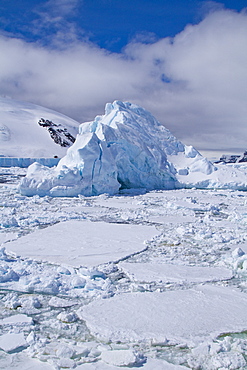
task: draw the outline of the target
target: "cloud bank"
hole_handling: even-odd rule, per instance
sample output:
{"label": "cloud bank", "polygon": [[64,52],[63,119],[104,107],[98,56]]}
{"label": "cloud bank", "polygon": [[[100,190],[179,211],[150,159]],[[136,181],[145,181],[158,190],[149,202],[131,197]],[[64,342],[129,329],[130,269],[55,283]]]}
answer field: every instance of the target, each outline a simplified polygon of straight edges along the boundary
{"label": "cloud bank", "polygon": [[[97,114],[103,113],[105,103],[118,99],[139,104],[150,111],[182,141],[204,151],[219,149],[224,152],[245,150],[247,133],[247,14],[244,10],[240,13],[228,10],[221,9],[209,13],[198,25],[189,25],[180,33],[173,38],[166,38],[153,42],[146,42],[141,38],[133,40],[121,53],[111,53],[79,38],[71,23],[68,29],[69,39],[64,37],[64,30],[59,26],[52,45],[43,45],[4,35],[0,36],[0,94],[50,107],[64,113],[81,122],[93,118]],[[72,14],[77,2],[73,2],[74,7],[70,7],[68,1],[63,0],[62,12]],[[60,18],[57,14],[57,25],[60,25]],[[44,11],[41,16],[45,18]]]}

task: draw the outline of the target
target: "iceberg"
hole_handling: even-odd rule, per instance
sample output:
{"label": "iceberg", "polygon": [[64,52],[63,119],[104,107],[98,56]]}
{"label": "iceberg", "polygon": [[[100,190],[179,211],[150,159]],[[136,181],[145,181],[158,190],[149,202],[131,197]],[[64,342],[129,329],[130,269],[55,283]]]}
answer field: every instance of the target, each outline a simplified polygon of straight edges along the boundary
{"label": "iceberg", "polygon": [[[49,169],[42,165],[36,163],[31,165],[26,176],[22,181],[20,187],[20,192],[24,195],[76,196],[80,194],[91,196],[104,193],[115,194],[120,190],[133,188],[150,190],[161,189],[173,189],[181,187],[176,177],[177,171],[171,159],[179,154],[183,157],[183,164],[186,165],[186,159],[192,163],[191,167],[194,172],[212,173],[216,168],[207,159],[202,157],[198,151],[192,147],[186,146],[178,140],[145,109],[127,102],[116,101],[106,104],[104,115],[95,117],[94,121],[84,123],[79,126],[79,133],[74,144],[68,150],[66,156],[61,159],[55,169]],[[179,173],[185,173],[187,170]]]}
{"label": "iceberg", "polygon": [[48,168],[42,164],[34,163],[29,167],[26,177],[22,179],[19,189],[21,194],[29,196],[35,195],[44,196],[76,196],[80,194],[86,196],[98,195],[104,193],[112,195],[127,189],[164,190],[195,187],[200,189],[213,188],[247,190],[246,176],[247,167],[243,165],[237,165],[230,167],[224,164],[216,166],[198,152],[194,147],[185,145],[173,136],[170,131],[158,122],[152,115],[143,108],[128,102],[115,101],[106,105],[104,115],[95,117],[94,121],[82,123],[79,127],[79,133],[73,145],[67,150],[67,154],[59,161],[57,166],[53,168]]}

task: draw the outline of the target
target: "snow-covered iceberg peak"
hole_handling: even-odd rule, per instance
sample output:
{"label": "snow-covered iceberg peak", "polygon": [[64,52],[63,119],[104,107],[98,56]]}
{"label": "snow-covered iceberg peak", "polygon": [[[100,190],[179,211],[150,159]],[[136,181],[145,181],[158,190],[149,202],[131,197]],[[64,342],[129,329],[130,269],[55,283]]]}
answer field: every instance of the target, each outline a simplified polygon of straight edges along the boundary
{"label": "snow-covered iceberg peak", "polygon": [[[94,121],[86,123],[80,125],[78,138],[79,146],[85,134],[89,132],[95,134],[100,141],[101,145],[105,143],[111,154],[117,169],[117,179],[122,188],[172,189],[175,185],[174,170],[167,159],[167,152],[169,154],[184,150],[184,146],[163,126],[148,112],[144,109],[134,104],[116,101],[111,104],[106,104],[105,115],[96,117]],[[68,152],[67,157],[62,160],[60,164],[68,165],[68,158],[75,155],[73,146]]]}
{"label": "snow-covered iceberg peak", "polygon": [[158,149],[166,152],[164,154],[176,154],[185,150],[185,146],[172,135],[171,132],[158,122],[153,115],[140,106],[127,102],[115,101],[112,103],[107,103],[105,109],[105,114],[101,116],[96,116],[95,120],[91,122],[80,124],[79,133],[82,134],[89,131],[91,132],[95,132],[101,140],[109,140],[108,136],[114,131],[108,129],[110,128],[115,130],[116,137],[121,141],[126,140],[143,149],[145,145],[154,155],[155,151],[150,149]]}
{"label": "snow-covered iceberg peak", "polygon": [[[200,160],[202,164],[203,172],[209,173],[213,171],[213,165],[204,158],[192,147],[187,147],[178,140],[146,110],[134,104],[127,102],[116,101],[106,104],[105,114],[97,117],[92,121],[81,124],[75,143],[68,150],[66,156],[62,158],[55,169],[48,169],[43,166],[31,165],[19,188],[22,194],[31,195],[35,194],[56,196],[95,195],[103,193],[115,194],[119,189],[142,188],[149,190],[158,189],[173,189],[180,186],[176,176],[178,172],[174,158],[180,158],[185,166],[187,158],[194,171],[200,172]],[[189,170],[185,168],[180,169],[181,174]]]}

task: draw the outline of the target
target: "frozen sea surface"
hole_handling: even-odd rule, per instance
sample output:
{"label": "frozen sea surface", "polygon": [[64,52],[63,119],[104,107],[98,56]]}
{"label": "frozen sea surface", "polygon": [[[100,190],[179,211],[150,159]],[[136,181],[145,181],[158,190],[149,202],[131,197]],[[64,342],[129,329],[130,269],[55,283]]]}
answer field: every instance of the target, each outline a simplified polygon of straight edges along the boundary
{"label": "frozen sea surface", "polygon": [[164,283],[175,282],[183,284],[188,283],[200,283],[204,282],[226,280],[231,279],[234,275],[233,271],[227,268],[222,267],[192,266],[187,266],[171,264],[149,263],[150,262],[142,263],[133,263],[123,262],[118,264],[123,270],[133,281],[146,282]]}
{"label": "frozen sea surface", "polygon": [[0,368],[24,370],[32,369],[43,370],[61,369],[102,370],[137,368],[145,370],[206,369],[247,369],[247,229],[246,192],[228,190],[189,190],[155,191],[147,193],[130,192],[116,196],[80,197],[73,198],[29,197],[21,196],[17,191],[18,184],[26,170],[17,168],[0,169]]}
{"label": "frozen sea surface", "polygon": [[105,263],[118,261],[140,251],[145,249],[145,241],[154,237],[158,232],[154,226],[123,224],[113,223],[72,220],[56,224],[44,229],[40,229],[14,241],[10,242],[6,245],[8,251],[11,251],[23,257],[30,257],[38,260],[56,263],[61,263],[71,265],[77,267],[83,266],[90,267]]}
{"label": "frozen sea surface", "polygon": [[97,300],[82,308],[79,314],[87,323],[92,333],[99,337],[111,342],[146,341],[152,341],[155,343],[163,342],[180,344],[181,343],[188,343],[194,345],[202,342],[211,337],[216,337],[220,334],[235,331],[247,330],[247,298],[245,294],[233,290],[225,287],[218,287],[205,285],[191,289],[186,289],[163,292],[142,292],[116,295],[110,299]]}

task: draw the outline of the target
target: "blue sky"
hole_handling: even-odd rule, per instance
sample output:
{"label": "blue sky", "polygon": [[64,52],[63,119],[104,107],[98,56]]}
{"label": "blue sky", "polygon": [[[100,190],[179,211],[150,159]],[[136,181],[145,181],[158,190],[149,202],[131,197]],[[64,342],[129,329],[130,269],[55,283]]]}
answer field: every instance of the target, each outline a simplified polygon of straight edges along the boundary
{"label": "blue sky", "polygon": [[127,100],[141,105],[150,111],[180,139],[204,151],[230,151],[239,152],[246,149],[246,140],[243,133],[247,135],[246,120],[247,75],[246,71],[247,59],[247,0],[209,1],[193,0],[57,0],[0,0],[0,94],[40,104],[60,111],[82,122],[103,113],[105,103],[116,99]]}
{"label": "blue sky", "polygon": [[[1,29],[12,34],[30,41],[39,41],[43,43],[48,43],[51,36],[67,25],[74,25],[80,39],[86,38],[101,47],[113,52],[120,52],[123,47],[136,37],[140,37],[147,42],[166,37],[173,37],[184,29],[187,24],[195,24],[201,21],[206,13],[214,9],[227,8],[240,11],[247,6],[246,0],[207,1],[201,0],[109,0],[63,0],[59,1],[29,0],[1,0],[0,7],[0,21]],[[45,21],[46,16],[50,16],[49,20]]]}

